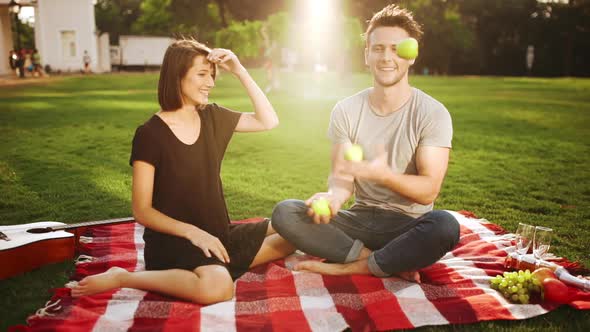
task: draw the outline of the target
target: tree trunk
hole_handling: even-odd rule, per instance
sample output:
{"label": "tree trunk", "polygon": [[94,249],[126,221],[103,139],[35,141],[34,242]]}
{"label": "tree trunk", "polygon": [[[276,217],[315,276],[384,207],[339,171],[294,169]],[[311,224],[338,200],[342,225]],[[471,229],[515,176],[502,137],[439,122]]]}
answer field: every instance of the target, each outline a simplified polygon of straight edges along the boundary
{"label": "tree trunk", "polygon": [[215,0],[218,6],[219,10],[219,14],[221,19],[221,23],[223,27],[224,28],[228,27],[228,24],[226,18],[226,4],[225,0]]}

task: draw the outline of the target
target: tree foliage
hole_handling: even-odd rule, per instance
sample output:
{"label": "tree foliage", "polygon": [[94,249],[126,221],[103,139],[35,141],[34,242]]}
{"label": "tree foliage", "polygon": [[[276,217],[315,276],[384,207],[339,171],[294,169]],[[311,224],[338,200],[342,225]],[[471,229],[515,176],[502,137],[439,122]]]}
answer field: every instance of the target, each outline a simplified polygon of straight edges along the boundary
{"label": "tree foliage", "polygon": [[262,21],[233,21],[228,27],[220,30],[216,34],[215,43],[215,47],[221,47],[231,49],[239,57],[246,60],[255,58],[259,56],[263,47],[262,40],[260,33],[262,26]]}
{"label": "tree foliage", "polygon": [[287,12],[282,11],[282,12],[275,13],[269,16],[265,22],[265,25],[268,31],[268,38],[277,42],[281,46],[287,46],[289,40],[289,36],[291,32],[290,20],[289,16]]}
{"label": "tree foliage", "polygon": [[[343,36],[326,36],[337,50],[342,50],[355,59],[362,58],[362,41],[359,36],[366,27],[366,22],[375,13],[391,2],[411,10],[416,20],[422,24],[425,32],[420,48],[420,55],[414,67],[418,71],[428,68],[432,73],[449,74],[519,75],[526,73],[525,58],[527,48],[530,44],[536,48],[532,74],[545,76],[568,75],[590,76],[590,14],[590,0],[548,1],[520,0],[342,0],[344,14],[336,11],[325,14],[327,19],[334,19],[342,23],[339,29]],[[98,30],[110,33],[112,43],[117,43],[119,35],[132,33],[174,36],[190,36],[207,43],[230,47],[241,56],[256,57],[263,45],[261,33],[255,31],[260,24],[266,26],[272,39],[284,47],[298,39],[305,40],[305,26],[296,25],[297,18],[292,15],[292,9],[301,4],[297,0],[96,0],[96,18]]]}
{"label": "tree foliage", "polygon": [[95,17],[97,28],[100,32],[108,32],[111,44],[117,44],[119,36],[129,34],[131,33],[133,23],[137,20],[140,14],[140,8],[141,0],[97,0],[95,7]]}
{"label": "tree foliage", "polygon": [[169,34],[172,29],[172,16],[170,10],[170,5],[172,0],[146,0],[140,4],[140,9],[141,13],[137,21],[132,26],[132,32],[136,34],[143,34],[164,36]]}
{"label": "tree foliage", "polygon": [[225,5],[226,10],[231,18],[235,20],[258,20],[265,21],[270,15],[287,10],[287,2],[284,0],[221,0]]}

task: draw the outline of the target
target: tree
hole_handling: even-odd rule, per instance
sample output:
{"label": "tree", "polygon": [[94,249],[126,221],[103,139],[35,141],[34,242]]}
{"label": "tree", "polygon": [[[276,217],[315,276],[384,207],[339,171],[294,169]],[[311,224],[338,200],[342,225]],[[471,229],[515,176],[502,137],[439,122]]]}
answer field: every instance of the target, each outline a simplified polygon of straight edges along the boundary
{"label": "tree", "polygon": [[474,36],[464,19],[460,13],[458,4],[451,1],[439,0],[417,0],[413,1],[400,1],[400,4],[414,13],[415,19],[423,26],[424,34],[421,44],[420,55],[414,68],[419,69],[426,67],[431,71],[445,75],[450,74],[452,70],[459,70],[465,66],[465,62],[468,62],[473,52]]}
{"label": "tree", "polygon": [[478,68],[474,69],[474,74],[495,75],[521,75],[526,72],[525,59],[526,49],[529,43],[530,35],[529,29],[530,23],[530,14],[536,9],[537,0],[513,0],[509,1],[497,0],[457,0],[462,14],[470,24],[471,29],[476,33],[476,51],[474,55],[478,60]]}
{"label": "tree", "polygon": [[268,32],[270,40],[277,41],[280,46],[287,46],[289,33],[290,33],[290,20],[289,16],[287,12],[282,11],[269,15],[265,22]]}
{"label": "tree", "polygon": [[130,34],[132,25],[138,18],[140,14],[140,8],[141,0],[97,0],[95,7],[95,16],[97,28],[100,32],[108,32],[111,44],[117,44],[120,35]]}
{"label": "tree", "polygon": [[171,0],[145,0],[140,6],[141,13],[137,21],[132,25],[132,31],[136,34],[161,35],[169,35],[172,28],[172,16],[170,12],[170,8]]}
{"label": "tree", "polygon": [[260,21],[233,21],[228,27],[220,30],[216,34],[215,47],[229,48],[241,59],[250,60],[259,57],[262,46],[262,39],[260,33],[263,23]]}
{"label": "tree", "polygon": [[224,28],[228,27],[228,23],[226,7],[227,7],[226,0],[215,0],[219,13],[219,17],[221,21],[221,26]]}
{"label": "tree", "polygon": [[536,11],[531,14],[531,28],[532,33],[531,44],[535,44],[535,64],[533,70],[535,75],[550,76],[564,75],[569,76],[590,76],[590,64],[587,60],[590,56],[590,1],[571,0],[566,3],[559,2],[538,4]]}
{"label": "tree", "polygon": [[172,0],[170,7],[173,23],[173,32],[178,35],[186,35],[191,36],[202,42],[211,43],[215,41],[215,32],[223,28],[223,21],[220,16],[220,10],[216,1],[208,0]]}
{"label": "tree", "polygon": [[[14,26],[12,30],[12,37],[15,45],[14,48],[15,50],[17,48],[17,44],[20,44],[21,49],[35,49],[34,23],[27,21],[22,21],[20,18],[16,20],[15,19],[13,24]],[[18,30],[18,36],[16,31]],[[16,42],[18,37],[18,43]]]}
{"label": "tree", "polygon": [[221,2],[225,3],[226,9],[231,18],[235,20],[266,20],[270,15],[287,9],[287,4],[286,0],[222,0]]}

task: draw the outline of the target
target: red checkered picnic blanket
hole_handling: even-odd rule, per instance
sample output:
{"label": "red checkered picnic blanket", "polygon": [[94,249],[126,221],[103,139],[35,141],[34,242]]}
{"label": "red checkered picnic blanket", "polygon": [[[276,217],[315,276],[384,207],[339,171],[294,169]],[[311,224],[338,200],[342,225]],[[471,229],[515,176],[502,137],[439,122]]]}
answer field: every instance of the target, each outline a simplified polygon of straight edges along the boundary
{"label": "red checkered picnic blanket", "polygon": [[[553,303],[520,305],[507,302],[499,293],[489,287],[489,279],[504,271],[503,262],[510,249],[513,234],[504,234],[501,228],[482,219],[470,218],[452,211],[461,224],[461,240],[455,249],[433,265],[421,270],[422,284],[411,283],[397,278],[378,278],[371,276],[324,276],[312,273],[295,272],[290,269],[297,261],[311,258],[298,252],[284,259],[252,269],[236,281],[235,296],[231,301],[205,306],[190,303],[135,289],[122,289],[77,299],[70,298],[68,287],[57,289],[47,306],[28,318],[28,326],[20,328],[33,331],[50,330],[74,331],[87,330],[158,330],[175,331],[179,330],[228,331],[258,330],[337,331],[349,328],[354,331],[404,329],[428,325],[461,324],[490,320],[509,320],[524,319],[544,314],[559,306]],[[142,225],[134,223],[95,228],[92,238],[83,238],[83,255],[78,259],[74,281],[85,276],[102,272],[113,266],[120,266],[132,271],[144,270]],[[569,304],[574,308],[590,310],[590,293],[583,293],[571,288],[579,296]]]}

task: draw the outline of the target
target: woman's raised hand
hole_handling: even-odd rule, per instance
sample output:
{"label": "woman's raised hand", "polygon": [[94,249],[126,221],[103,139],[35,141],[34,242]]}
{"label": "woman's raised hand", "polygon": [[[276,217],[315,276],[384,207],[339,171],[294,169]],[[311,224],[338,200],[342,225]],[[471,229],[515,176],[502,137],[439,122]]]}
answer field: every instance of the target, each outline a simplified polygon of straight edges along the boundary
{"label": "woman's raised hand", "polygon": [[212,49],[207,57],[208,61],[218,65],[221,68],[234,74],[237,74],[244,69],[237,56],[230,50],[220,48]]}

